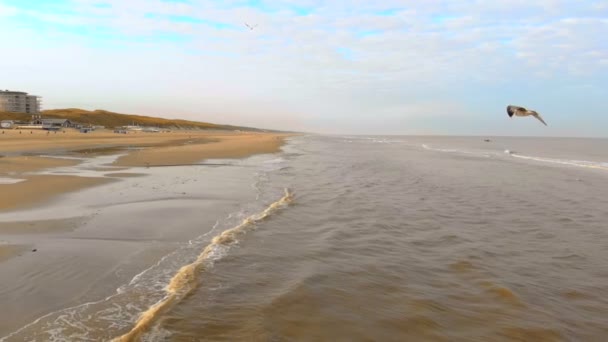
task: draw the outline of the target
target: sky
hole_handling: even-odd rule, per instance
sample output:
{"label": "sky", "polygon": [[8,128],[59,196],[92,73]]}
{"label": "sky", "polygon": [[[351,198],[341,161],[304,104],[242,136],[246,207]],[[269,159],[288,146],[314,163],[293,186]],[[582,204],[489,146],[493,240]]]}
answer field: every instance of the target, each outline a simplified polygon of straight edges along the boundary
{"label": "sky", "polygon": [[[0,89],[19,90],[42,96],[44,108],[85,108],[267,128],[336,134],[413,134],[575,136],[608,136],[608,1],[520,0],[415,1],[411,0],[364,1],[360,0],[237,0],[215,1],[193,0],[0,0]],[[549,126],[545,127],[533,118],[509,118],[504,108],[511,103],[539,111]]]}

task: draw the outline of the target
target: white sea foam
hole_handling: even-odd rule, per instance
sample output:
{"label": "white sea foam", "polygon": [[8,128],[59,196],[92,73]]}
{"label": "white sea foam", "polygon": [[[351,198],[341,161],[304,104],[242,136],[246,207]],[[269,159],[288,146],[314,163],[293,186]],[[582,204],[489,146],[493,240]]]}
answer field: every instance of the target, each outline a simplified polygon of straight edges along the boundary
{"label": "white sea foam", "polygon": [[452,149],[440,148],[432,147],[426,144],[422,144],[421,146],[426,150],[439,152],[448,153],[460,154],[471,155],[488,158],[492,156],[493,154],[489,152],[481,151],[464,150],[460,149]]}
{"label": "white sea foam", "polygon": [[601,170],[608,171],[608,162],[597,162],[581,160],[575,160],[561,159],[541,157],[524,155],[513,152],[509,153],[512,157],[540,162],[545,163],[557,164],[577,167],[597,169]]}
{"label": "white sea foam", "polygon": [[[505,154],[511,157],[545,163],[560,165],[572,166],[576,167],[597,169],[601,170],[608,171],[608,162],[603,162],[580,160],[551,158],[536,156],[529,156],[509,149],[505,149],[503,155]],[[472,155],[487,157],[492,157],[501,158],[501,154],[497,153],[477,151],[456,149],[438,148],[430,146],[426,144],[421,144],[422,147],[427,150],[439,152]]]}

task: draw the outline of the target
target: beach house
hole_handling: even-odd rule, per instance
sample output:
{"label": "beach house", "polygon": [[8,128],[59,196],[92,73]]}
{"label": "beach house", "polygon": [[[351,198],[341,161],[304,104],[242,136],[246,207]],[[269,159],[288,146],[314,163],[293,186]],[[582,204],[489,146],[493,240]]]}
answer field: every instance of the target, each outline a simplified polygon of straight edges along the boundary
{"label": "beach house", "polygon": [[40,123],[42,124],[42,128],[45,129],[58,129],[63,128],[72,127],[73,125],[71,121],[67,119],[40,119]]}

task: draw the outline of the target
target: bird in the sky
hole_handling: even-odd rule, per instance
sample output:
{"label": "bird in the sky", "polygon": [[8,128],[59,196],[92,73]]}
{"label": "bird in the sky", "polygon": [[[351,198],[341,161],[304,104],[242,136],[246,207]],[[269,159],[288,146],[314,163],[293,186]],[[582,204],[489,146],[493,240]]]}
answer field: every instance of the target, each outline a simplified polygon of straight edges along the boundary
{"label": "bird in the sky", "polygon": [[511,105],[507,105],[507,112],[510,118],[514,115],[523,117],[528,116],[532,116],[534,117],[540,121],[546,126],[548,125],[547,124],[537,112],[532,110],[529,110],[523,107]]}
{"label": "bird in the sky", "polygon": [[245,26],[251,30],[252,30],[258,26],[258,24],[252,25],[247,24],[249,23],[245,23]]}

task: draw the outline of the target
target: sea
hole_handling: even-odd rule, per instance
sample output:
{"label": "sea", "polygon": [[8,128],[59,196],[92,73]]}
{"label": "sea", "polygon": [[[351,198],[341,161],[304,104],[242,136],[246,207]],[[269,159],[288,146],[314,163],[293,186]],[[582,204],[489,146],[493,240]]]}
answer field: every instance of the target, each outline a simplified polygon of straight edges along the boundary
{"label": "sea", "polygon": [[[182,233],[167,238],[170,247],[162,257],[151,257],[121,285],[85,302],[50,312],[1,338],[1,342],[18,341],[606,341],[608,334],[608,139],[499,137],[356,136],[292,136],[280,153],[219,162],[216,166],[150,168],[148,176],[126,180],[142,191],[153,187],[159,191],[128,201],[115,199],[94,207],[98,215],[127,206],[144,210],[151,204],[159,219],[150,221],[141,211],[128,222],[105,220],[105,225],[137,226],[140,218],[148,227],[171,224]],[[177,176],[189,198],[179,197],[173,181]],[[156,243],[162,243],[164,235],[155,233]],[[123,198],[129,197],[129,188],[123,186]],[[121,230],[108,228],[118,237]],[[210,211],[208,201],[218,204]]]}

